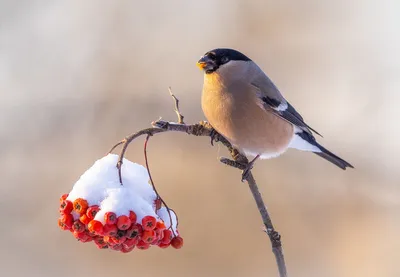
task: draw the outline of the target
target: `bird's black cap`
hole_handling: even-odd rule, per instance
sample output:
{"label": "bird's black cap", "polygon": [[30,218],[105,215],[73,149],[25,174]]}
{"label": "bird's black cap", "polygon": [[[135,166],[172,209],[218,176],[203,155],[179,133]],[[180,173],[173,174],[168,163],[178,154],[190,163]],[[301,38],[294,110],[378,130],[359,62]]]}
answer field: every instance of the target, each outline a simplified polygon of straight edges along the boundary
{"label": "bird's black cap", "polygon": [[218,48],[207,52],[203,56],[197,63],[198,66],[208,74],[215,72],[219,67],[231,61],[250,61],[252,60],[240,52],[236,50],[227,48]]}
{"label": "bird's black cap", "polygon": [[247,56],[236,50],[227,48],[216,48],[206,53],[205,56],[216,55],[214,56],[218,59],[216,60],[220,60],[224,57],[234,61],[251,61],[251,59],[247,57]]}

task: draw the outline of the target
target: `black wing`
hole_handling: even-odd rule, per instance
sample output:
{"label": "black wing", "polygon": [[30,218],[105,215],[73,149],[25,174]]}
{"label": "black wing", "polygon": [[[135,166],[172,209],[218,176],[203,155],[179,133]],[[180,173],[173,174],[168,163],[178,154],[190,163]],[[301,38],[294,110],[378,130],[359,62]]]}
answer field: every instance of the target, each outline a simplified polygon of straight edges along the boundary
{"label": "black wing", "polygon": [[[311,130],[316,134],[322,137],[322,135],[305,123],[302,117],[294,108],[294,107],[281,96],[281,100],[276,98],[270,97],[257,86],[253,83],[252,85],[259,90],[258,97],[262,100],[263,104],[270,108],[273,112],[282,118],[311,134]],[[275,88],[277,92],[280,95],[279,91]]]}
{"label": "black wing", "polygon": [[[289,102],[286,102],[288,108],[280,110],[275,109],[279,107],[279,106],[274,109],[271,105],[271,107],[275,112],[276,113],[283,118],[293,124],[303,129],[306,128],[312,131],[316,134],[322,137],[322,135],[305,123],[302,117],[294,108]],[[268,101],[266,103],[269,105]]]}

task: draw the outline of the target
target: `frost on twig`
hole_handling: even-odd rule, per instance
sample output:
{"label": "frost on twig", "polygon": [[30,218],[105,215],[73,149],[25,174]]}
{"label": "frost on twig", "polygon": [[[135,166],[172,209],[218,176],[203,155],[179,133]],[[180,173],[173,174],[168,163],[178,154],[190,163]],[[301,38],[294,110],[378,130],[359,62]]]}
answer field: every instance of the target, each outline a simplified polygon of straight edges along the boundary
{"label": "frost on twig", "polygon": [[[119,177],[122,185],[122,178],[121,167],[124,156],[128,146],[133,140],[140,136],[145,135],[150,136],[165,132],[181,132],[196,136],[205,136],[211,138],[211,145],[215,141],[222,143],[230,152],[232,160],[225,158],[221,158],[221,162],[225,164],[241,170],[245,170],[249,162],[246,156],[243,155],[236,149],[222,136],[215,131],[209,123],[203,121],[196,124],[188,125],[183,123],[183,116],[180,112],[179,107],[179,101],[169,88],[171,97],[174,99],[175,109],[178,119],[178,123],[164,121],[160,119],[152,123],[152,128],[144,129],[130,135],[112,147],[111,152],[118,146],[122,145],[122,147],[117,165],[119,172]],[[282,248],[281,237],[278,232],[274,229],[270,216],[267,210],[255,180],[250,170],[245,177],[245,181],[248,183],[249,187],[257,206],[267,233],[271,241],[272,249],[276,259],[280,277],[285,277],[287,274],[285,262]]]}

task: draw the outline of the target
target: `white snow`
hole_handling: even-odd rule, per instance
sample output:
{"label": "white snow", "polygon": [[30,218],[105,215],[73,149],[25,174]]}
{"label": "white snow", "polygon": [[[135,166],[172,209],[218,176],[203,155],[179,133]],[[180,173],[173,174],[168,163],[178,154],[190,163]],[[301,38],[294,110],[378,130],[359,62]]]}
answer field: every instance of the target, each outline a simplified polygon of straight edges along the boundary
{"label": "white snow", "polygon": [[[100,205],[100,210],[94,219],[104,223],[104,214],[109,211],[115,212],[117,216],[124,215],[129,215],[129,211],[134,211],[137,216],[137,222],[140,223],[143,217],[148,215],[163,219],[166,226],[170,227],[170,221],[168,213],[164,207],[159,210],[159,217],[155,212],[154,200],[156,199],[156,194],[149,183],[149,177],[147,171],[143,166],[134,163],[126,159],[123,160],[122,171],[122,181],[123,185],[120,185],[117,167],[118,155],[110,154],[95,162],[79,179],[75,184],[67,199],[73,201],[78,198],[83,198],[87,200],[89,205]],[[176,215],[171,211],[174,221],[174,231],[176,228]]]}
{"label": "white snow", "polygon": [[166,207],[161,207],[157,212],[158,216],[163,220],[165,225],[167,229],[171,226],[171,220],[172,218],[172,228],[176,234],[180,234],[179,233],[177,230],[177,219],[176,215],[174,211],[170,209],[171,218],[170,217],[168,211]]}

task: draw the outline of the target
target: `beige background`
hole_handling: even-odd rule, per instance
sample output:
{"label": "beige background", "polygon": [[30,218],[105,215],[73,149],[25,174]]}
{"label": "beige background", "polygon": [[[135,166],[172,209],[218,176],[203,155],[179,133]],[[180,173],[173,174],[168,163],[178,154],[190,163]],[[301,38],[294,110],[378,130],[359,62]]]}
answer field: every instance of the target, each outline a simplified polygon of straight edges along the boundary
{"label": "beige background", "polygon": [[[170,85],[181,102],[188,123],[203,120],[200,104],[202,74],[194,65],[201,54],[216,47],[237,48],[250,56],[266,71],[287,98],[302,114],[309,124],[324,135],[321,143],[356,166],[356,170],[341,171],[314,155],[291,150],[278,159],[259,162],[254,172],[277,229],[281,232],[290,276],[383,276],[391,277],[400,276],[400,180],[399,165],[400,113],[397,106],[400,88],[400,5],[398,1],[327,1],[93,1],[21,1],[1,0],[0,5],[0,172],[1,176],[0,197],[0,262],[1,276],[212,276],[277,276],[276,266],[256,208],[247,187],[239,181],[240,172],[220,164],[217,159],[226,153],[222,148],[210,146],[207,138],[195,138],[179,134],[163,134],[150,140],[149,152],[152,170],[159,191],[180,216],[180,228],[186,244],[181,251],[153,249],[124,255],[78,243],[69,235],[60,231],[56,225],[59,195],[69,191],[79,176],[115,142],[134,131],[147,126],[160,116],[168,120],[176,120],[167,89]],[[143,163],[142,142],[138,141],[129,148],[128,159]]]}

